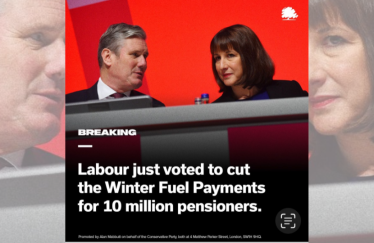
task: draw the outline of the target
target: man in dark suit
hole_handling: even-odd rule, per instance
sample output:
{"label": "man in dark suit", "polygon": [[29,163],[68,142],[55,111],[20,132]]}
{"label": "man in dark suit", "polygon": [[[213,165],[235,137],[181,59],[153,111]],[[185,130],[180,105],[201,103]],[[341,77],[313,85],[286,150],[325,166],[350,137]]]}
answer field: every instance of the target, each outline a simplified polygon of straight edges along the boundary
{"label": "man in dark suit", "polygon": [[[104,99],[121,98],[125,96],[139,96],[145,95],[135,90],[141,86],[142,82],[147,66],[148,49],[145,41],[146,35],[144,31],[141,27],[120,23],[111,25],[101,37],[99,42],[98,55],[98,60],[100,68],[100,79],[91,88],[71,93],[66,95],[66,103],[79,102],[91,100]],[[161,102],[152,97],[152,107],[161,107],[166,106]]]}
{"label": "man in dark suit", "polygon": [[12,170],[39,165],[63,163],[63,159],[34,147],[39,144],[46,143],[58,134],[60,127],[61,115],[64,105],[65,67],[65,2],[60,0],[38,0],[30,2],[25,0],[18,1],[1,1],[1,8],[5,11],[0,11],[0,74],[1,78],[0,85],[0,173],[5,168]]}

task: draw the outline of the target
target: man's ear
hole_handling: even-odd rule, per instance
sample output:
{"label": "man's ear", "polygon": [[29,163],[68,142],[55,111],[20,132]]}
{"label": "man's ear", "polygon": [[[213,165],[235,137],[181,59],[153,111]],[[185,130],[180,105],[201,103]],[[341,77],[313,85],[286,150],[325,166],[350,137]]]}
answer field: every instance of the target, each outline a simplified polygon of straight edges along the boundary
{"label": "man's ear", "polygon": [[104,64],[109,67],[112,65],[113,59],[113,55],[115,55],[112,51],[107,48],[104,48],[101,53],[101,54],[103,61]]}

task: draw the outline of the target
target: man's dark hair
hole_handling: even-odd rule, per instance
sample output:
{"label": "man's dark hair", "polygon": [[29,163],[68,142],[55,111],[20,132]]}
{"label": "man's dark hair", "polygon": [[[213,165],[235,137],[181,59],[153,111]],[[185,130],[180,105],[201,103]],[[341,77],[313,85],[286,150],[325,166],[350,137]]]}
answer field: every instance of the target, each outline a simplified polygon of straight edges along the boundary
{"label": "man's dark hair", "polygon": [[101,55],[102,49],[106,48],[114,52],[118,57],[119,53],[120,48],[121,49],[123,41],[128,38],[133,38],[137,37],[146,40],[146,34],[144,30],[139,26],[126,24],[127,23],[120,23],[111,25],[101,37],[99,42],[98,53],[98,61],[100,68],[103,66],[103,60]]}

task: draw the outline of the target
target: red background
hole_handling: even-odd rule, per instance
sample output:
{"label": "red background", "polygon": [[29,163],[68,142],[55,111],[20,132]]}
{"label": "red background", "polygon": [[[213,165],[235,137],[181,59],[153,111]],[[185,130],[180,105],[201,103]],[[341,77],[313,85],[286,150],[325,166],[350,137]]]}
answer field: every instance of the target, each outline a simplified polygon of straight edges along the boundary
{"label": "red background", "polygon": [[[211,102],[219,97],[218,87],[215,82],[211,68],[211,57],[209,49],[210,42],[213,37],[220,29],[235,24],[244,24],[254,30],[275,63],[276,70],[274,78],[278,79],[297,80],[305,90],[308,90],[307,67],[308,15],[307,0],[274,0],[270,1],[254,0],[238,0],[234,1],[214,0],[110,0],[67,10],[66,19],[67,50],[66,94],[89,87],[99,79],[99,68],[97,62],[97,50],[99,38],[110,24],[124,22],[141,26],[147,32],[147,43],[150,54],[148,61],[148,68],[140,91],[148,94],[162,101],[167,106],[184,105],[193,104],[194,98],[203,93],[209,93]],[[298,19],[291,21],[284,21],[281,17],[283,7],[292,7],[298,15]]]}

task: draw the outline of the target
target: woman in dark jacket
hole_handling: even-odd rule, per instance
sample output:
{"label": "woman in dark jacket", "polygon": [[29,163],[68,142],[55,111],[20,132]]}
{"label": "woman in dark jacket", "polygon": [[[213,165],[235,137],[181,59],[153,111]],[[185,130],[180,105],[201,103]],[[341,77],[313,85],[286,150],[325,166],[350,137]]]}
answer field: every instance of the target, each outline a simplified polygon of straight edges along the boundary
{"label": "woman in dark jacket", "polygon": [[308,96],[307,92],[302,90],[299,84],[295,81],[287,81],[273,80],[274,70],[274,65],[271,59],[263,47],[260,41],[254,32],[249,27],[242,25],[234,25],[223,29],[216,34],[212,40],[210,45],[210,49],[212,56],[212,67],[215,78],[220,88],[220,92],[223,92],[222,96],[212,103],[223,102],[227,102],[241,100],[253,100],[297,97],[304,96]]}

